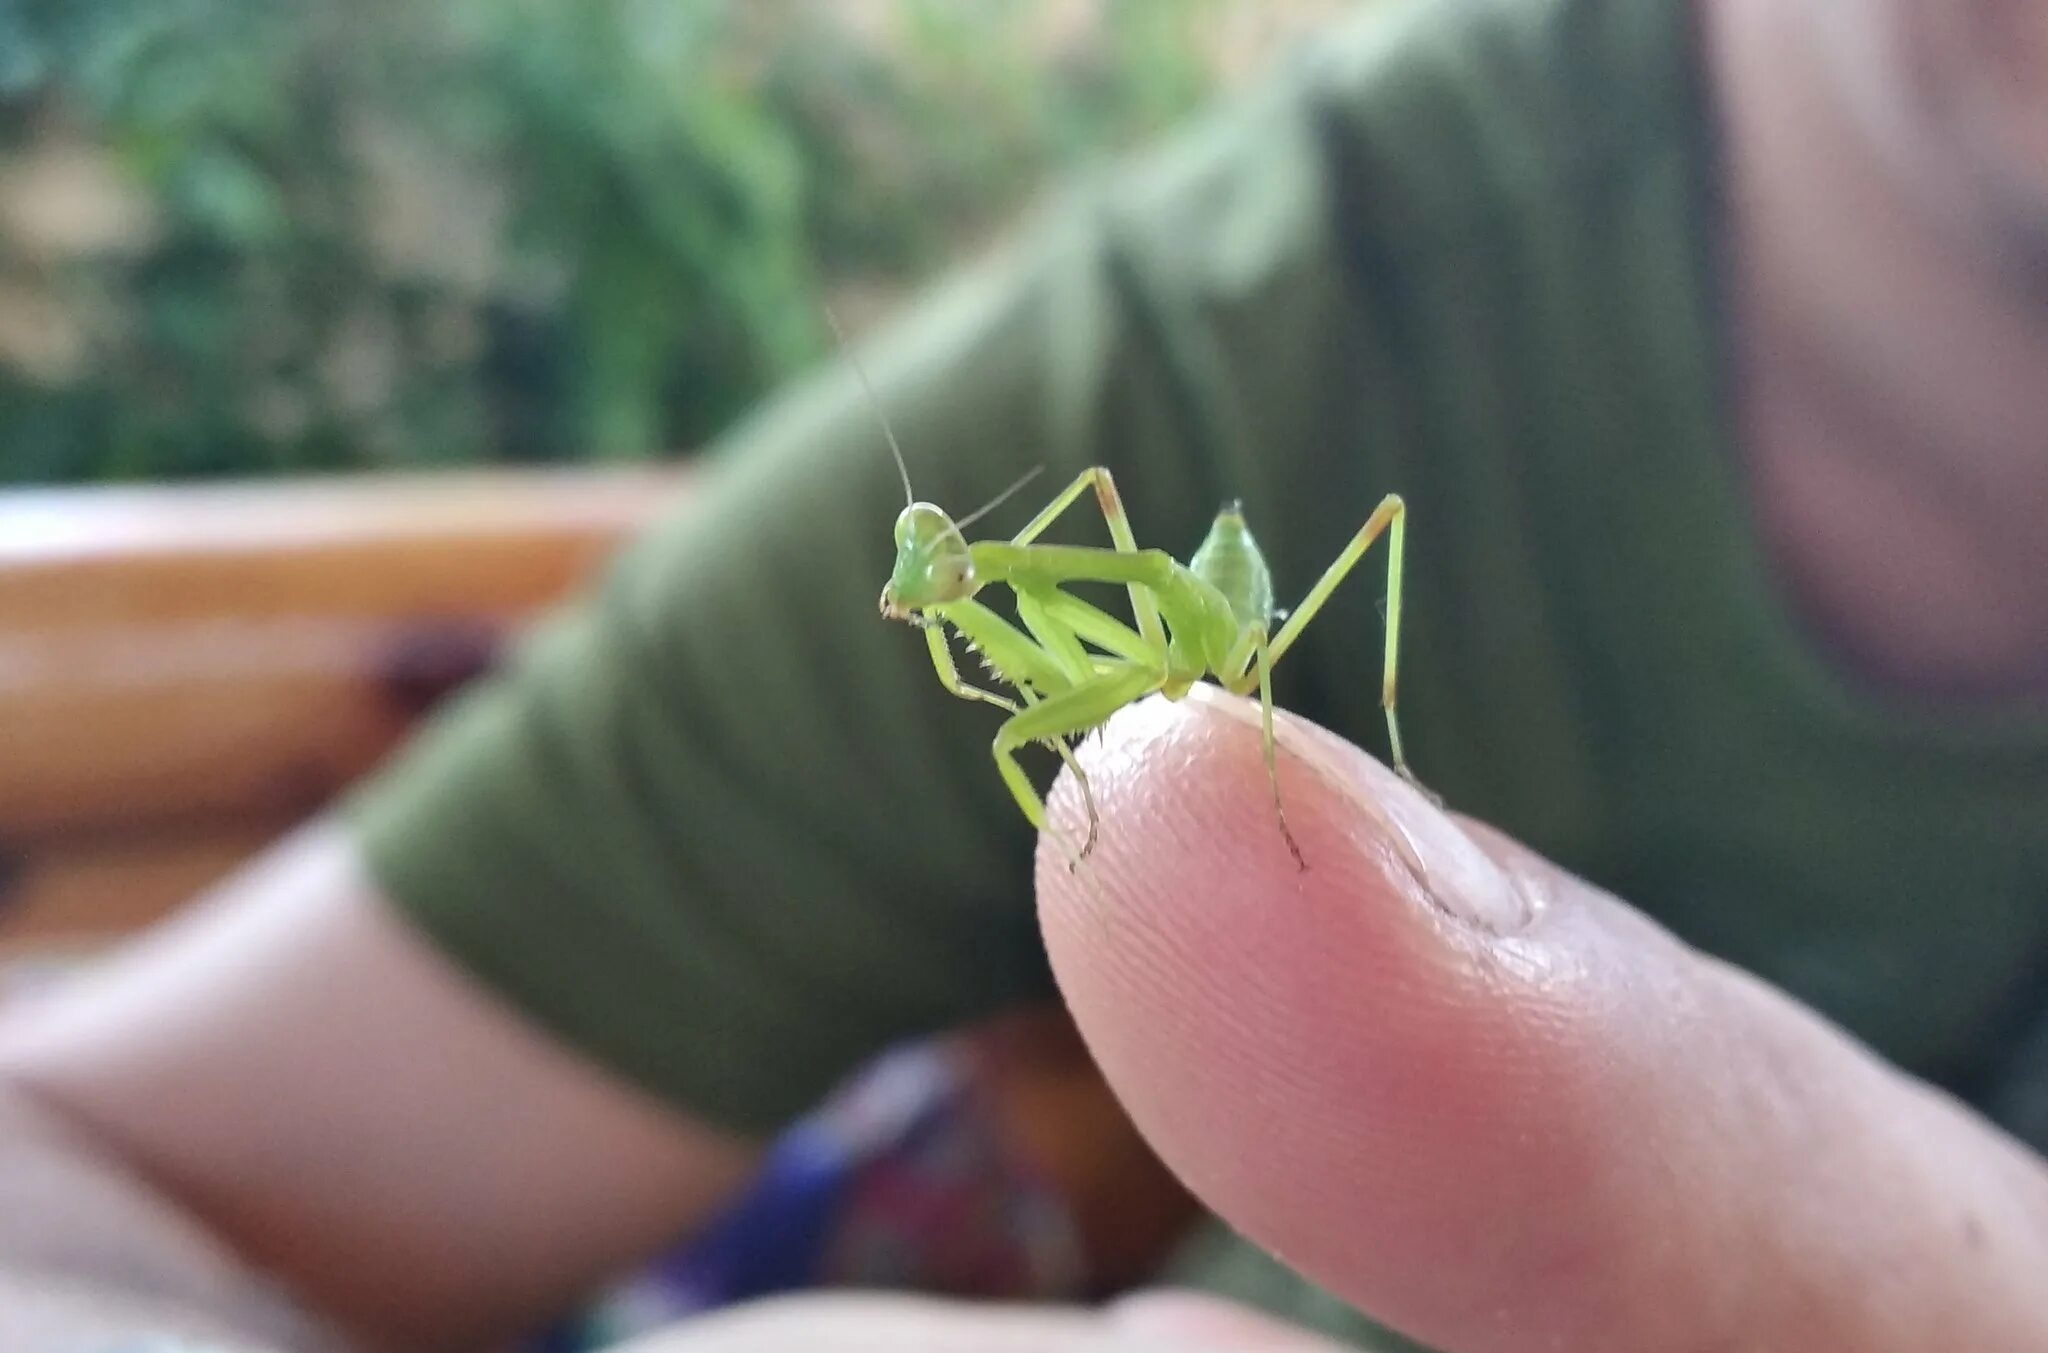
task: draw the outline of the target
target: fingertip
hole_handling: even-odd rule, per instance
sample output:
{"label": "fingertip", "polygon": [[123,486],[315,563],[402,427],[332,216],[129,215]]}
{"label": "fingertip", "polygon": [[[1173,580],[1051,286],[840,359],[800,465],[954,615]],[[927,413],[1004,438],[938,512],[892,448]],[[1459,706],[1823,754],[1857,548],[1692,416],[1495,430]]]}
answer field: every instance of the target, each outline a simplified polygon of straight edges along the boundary
{"label": "fingertip", "polygon": [[[1057,852],[1040,853],[1041,919],[1053,970],[1090,1051],[1147,1140],[1199,1198],[1286,1264],[1386,1323],[1434,1345],[1466,1348],[1875,1347],[1877,1332],[1911,1331],[1902,1348],[1987,1311],[2005,1334],[2030,1320],[2023,1297],[2038,1221],[2004,1169],[1984,1173],[1967,1162],[1995,1157],[1980,1128],[1903,1084],[1810,1011],[1694,953],[1642,915],[1486,827],[1452,818],[1342,739],[1299,720],[1285,722],[1278,770],[1289,822],[1310,867],[1297,870],[1273,814],[1256,709],[1224,695],[1132,706],[1079,754],[1102,815],[1102,841],[1089,865],[1070,875]],[[2005,1242],[1973,1248],[1962,1269],[1897,1265],[1967,1205],[1978,1230],[2005,1216]],[[1056,824],[1078,825],[1080,797],[1065,785],[1052,799]],[[1944,1294],[1957,1281],[1988,1298],[1964,1311]],[[1972,1348],[2033,1346],[2002,1338],[1965,1340]]]}
{"label": "fingertip", "polygon": [[[1555,1147],[1560,1127],[1539,1108],[1564,1070],[1545,949],[1525,935],[1534,911],[1516,880],[1415,789],[1344,740],[1297,719],[1285,722],[1278,776],[1288,822],[1309,866],[1297,869],[1276,821],[1255,705],[1218,693],[1131,706],[1077,753],[1101,814],[1100,844],[1077,872],[1049,845],[1039,855],[1040,916],[1054,972],[1091,1050],[1141,1130],[1189,1186],[1251,1236],[1369,1309],[1455,1305],[1471,1293],[1473,1240],[1503,1201],[1534,1211],[1561,1205],[1586,1163]],[[1063,783],[1050,800],[1053,824],[1078,840],[1085,825],[1079,792]],[[1389,1247],[1376,1263],[1342,1273],[1324,1267],[1337,1256],[1359,1259],[1361,1223]]]}
{"label": "fingertip", "polygon": [[[1266,771],[1259,705],[1200,683],[1179,700],[1152,697],[1120,712],[1078,752],[1102,821],[1089,823],[1086,800],[1072,770],[1063,770],[1048,801],[1052,829],[1040,843],[1041,901],[1087,909],[1108,899],[1090,880],[1150,871],[1161,859],[1228,861],[1230,877],[1293,893],[1316,889],[1318,872],[1327,879],[1366,871],[1377,875],[1380,887],[1443,917],[1496,935],[1524,929],[1536,915],[1531,893],[1419,787],[1345,739],[1309,721],[1275,711],[1275,774]],[[1077,868],[1078,844],[1092,835],[1099,847]]]}

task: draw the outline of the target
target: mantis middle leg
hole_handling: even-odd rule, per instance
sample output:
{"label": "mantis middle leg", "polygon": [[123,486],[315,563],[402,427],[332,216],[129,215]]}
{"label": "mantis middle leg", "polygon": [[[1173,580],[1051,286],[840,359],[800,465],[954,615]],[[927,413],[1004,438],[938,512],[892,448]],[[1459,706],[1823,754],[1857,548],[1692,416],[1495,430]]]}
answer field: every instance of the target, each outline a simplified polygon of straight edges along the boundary
{"label": "mantis middle leg", "polygon": [[[1014,753],[1026,744],[1081,734],[1103,723],[1119,709],[1159,688],[1165,678],[1160,672],[1136,665],[1120,665],[1068,690],[1042,700],[1005,721],[998,730],[991,749],[999,771],[1027,819],[1041,832],[1050,830],[1043,801],[1029,781]],[[1091,831],[1078,858],[1085,858],[1094,840],[1094,807],[1090,796]]]}

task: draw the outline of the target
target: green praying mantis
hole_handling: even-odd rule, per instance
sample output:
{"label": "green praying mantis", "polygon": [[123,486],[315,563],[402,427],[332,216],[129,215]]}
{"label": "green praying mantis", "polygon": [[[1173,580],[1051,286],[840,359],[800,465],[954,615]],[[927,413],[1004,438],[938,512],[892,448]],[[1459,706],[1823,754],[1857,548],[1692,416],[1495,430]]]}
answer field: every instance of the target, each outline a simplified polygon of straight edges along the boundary
{"label": "green praying mantis", "polygon": [[[972,515],[956,521],[937,505],[916,500],[900,446],[870,381],[849,350],[854,371],[873,405],[902,480],[906,504],[894,525],[895,563],[879,600],[882,615],[923,629],[938,679],[948,693],[1007,711],[991,746],[997,769],[1028,821],[1041,832],[1049,830],[1045,805],[1016,758],[1021,747],[1040,742],[1055,750],[1076,777],[1088,814],[1088,835],[1069,867],[1088,856],[1098,837],[1099,819],[1088,779],[1074,757],[1069,741],[1104,723],[1121,708],[1155,693],[1176,700],[1206,676],[1236,695],[1259,695],[1265,765],[1281,832],[1297,867],[1307,864],[1287,822],[1278,781],[1271,671],[1380,536],[1389,539],[1382,699],[1394,767],[1411,782],[1396,711],[1405,519],[1404,500],[1389,493],[1291,614],[1276,611],[1270,571],[1237,502],[1222,507],[1202,544],[1184,565],[1161,549],[1139,547],[1110,472],[1099,465],[1085,470],[1009,540],[968,542],[963,530],[1031,481],[1033,471]],[[1107,524],[1113,548],[1035,543],[1056,520],[1090,491]],[[946,630],[957,631],[1016,696],[1016,700],[961,679]],[[1079,581],[1127,586],[1135,627],[1065,590]],[[1020,627],[975,598],[993,583],[1011,590]]]}

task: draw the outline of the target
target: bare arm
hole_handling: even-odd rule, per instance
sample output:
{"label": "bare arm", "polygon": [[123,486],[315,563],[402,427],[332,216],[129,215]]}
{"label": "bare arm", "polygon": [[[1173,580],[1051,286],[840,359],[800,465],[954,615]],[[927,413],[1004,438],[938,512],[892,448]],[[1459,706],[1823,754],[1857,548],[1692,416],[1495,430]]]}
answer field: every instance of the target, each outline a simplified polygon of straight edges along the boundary
{"label": "bare arm", "polygon": [[446,1346],[494,1337],[543,1316],[595,1280],[702,1217],[744,1179],[755,1157],[749,1145],[654,1103],[535,1031],[468,982],[389,911],[339,827],[318,826],[298,836],[182,917],[146,937],[74,991],[0,1024],[0,1092],[16,1092],[92,1139],[201,1219],[255,1266],[273,1271],[304,1301],[378,1343]]}

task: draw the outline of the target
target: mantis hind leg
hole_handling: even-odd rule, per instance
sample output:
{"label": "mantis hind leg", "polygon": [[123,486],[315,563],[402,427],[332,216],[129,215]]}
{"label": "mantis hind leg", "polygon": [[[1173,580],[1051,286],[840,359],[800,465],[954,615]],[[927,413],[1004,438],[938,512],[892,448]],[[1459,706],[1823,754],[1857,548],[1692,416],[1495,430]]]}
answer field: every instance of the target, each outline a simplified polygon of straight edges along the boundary
{"label": "mantis hind leg", "polygon": [[1241,697],[1256,687],[1261,711],[1262,749],[1276,816],[1282,836],[1298,868],[1306,871],[1306,860],[1288,824],[1277,773],[1277,746],[1274,722],[1274,704],[1271,685],[1271,651],[1266,626],[1260,625],[1252,628],[1233,651],[1224,670],[1218,674],[1226,690]]}
{"label": "mantis hind leg", "polygon": [[1277,663],[1381,534],[1388,537],[1387,601],[1383,669],[1382,704],[1387,726],[1394,770],[1428,794],[1407,763],[1397,715],[1397,685],[1405,545],[1405,504],[1398,495],[1388,494],[1275,635],[1268,656],[1269,665]]}
{"label": "mantis hind leg", "polygon": [[[1017,750],[1031,743],[1066,739],[1097,727],[1122,707],[1159,688],[1163,675],[1144,666],[1126,665],[1113,668],[1069,690],[1042,699],[1002,723],[990,748],[1002,777],[1028,821],[1041,832],[1051,832],[1044,802],[1016,759]],[[1096,842],[1098,822],[1092,792],[1077,763],[1067,761],[1081,783],[1090,818],[1089,836],[1078,854],[1067,852],[1070,869],[1087,857]]]}
{"label": "mantis hind leg", "polygon": [[1276,816],[1284,840],[1299,870],[1307,870],[1306,860],[1288,824],[1278,779],[1276,740],[1274,725],[1274,704],[1271,686],[1271,649],[1262,626],[1255,634],[1255,658],[1261,715],[1263,753]]}

